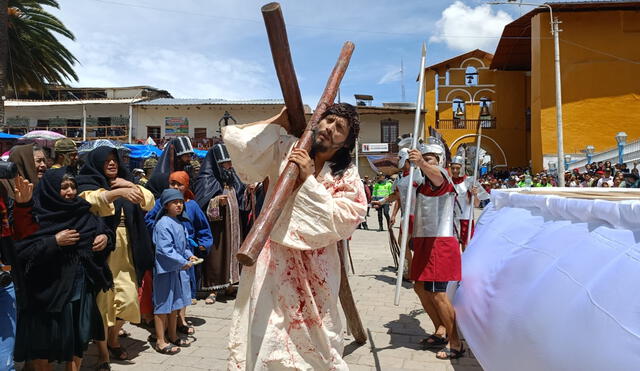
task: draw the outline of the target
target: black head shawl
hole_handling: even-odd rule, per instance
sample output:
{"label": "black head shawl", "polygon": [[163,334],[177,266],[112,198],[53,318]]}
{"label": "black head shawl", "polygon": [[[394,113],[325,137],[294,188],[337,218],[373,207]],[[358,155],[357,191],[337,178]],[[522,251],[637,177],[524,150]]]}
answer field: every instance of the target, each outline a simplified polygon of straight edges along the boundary
{"label": "black head shawl", "polygon": [[[138,204],[134,204],[124,198],[119,198],[114,201],[115,215],[102,218],[115,234],[123,212],[128,235],[138,282],[140,284],[145,271],[152,269],[154,264],[154,251],[150,236],[144,222],[145,213]],[[128,170],[122,166],[117,150],[111,147],[101,146],[93,150],[87,155],[84,166],[80,170],[77,180],[79,194],[85,191],[101,189],[110,190],[110,182],[104,173],[104,164],[110,154],[114,155],[118,164],[118,177],[132,181],[132,177]]]}
{"label": "black head shawl", "polygon": [[200,172],[196,179],[193,189],[196,197],[196,201],[201,208],[206,211],[209,201],[216,196],[222,194],[224,184],[234,188],[240,209],[242,209],[245,190],[245,186],[239,178],[233,169],[225,170],[225,177],[221,172],[221,168],[217,163],[213,149],[210,149],[207,154],[202,164]]}
{"label": "black head shawl", "polygon": [[[39,230],[27,238],[16,243],[19,265],[24,277],[21,306],[41,311],[59,312],[69,298],[76,275],[76,267],[78,263],[82,265],[87,276],[92,284],[94,290],[106,290],[113,286],[112,276],[107,263],[107,257],[114,245],[114,235],[101,219],[89,212],[91,205],[80,197],[70,200],[63,199],[59,194],[63,176],[70,170],[66,168],[47,170],[34,192],[34,206],[33,213],[39,225]],[[77,230],[81,237],[76,245],[60,247],[55,244],[55,234],[66,229]],[[107,248],[99,252],[92,252],[94,238],[100,234],[107,234],[109,241]]]}
{"label": "black head shawl", "polygon": [[158,199],[163,191],[165,189],[169,188],[169,177],[172,172],[177,171],[188,171],[190,178],[193,178],[190,164],[183,164],[177,154],[181,150],[185,151],[185,145],[182,137],[174,138],[166,144],[162,153],[158,160],[157,164],[152,173],[151,177],[147,183],[146,186],[153,194],[156,199]]}
{"label": "black head shawl", "polygon": [[221,184],[220,176],[213,149],[210,149],[202,163],[200,171],[194,182],[193,188],[196,202],[205,212],[211,199],[216,196],[222,194],[223,188]]}
{"label": "black head shawl", "polygon": [[[18,169],[18,174],[23,177],[34,185],[34,188],[38,183],[39,179],[37,175],[36,167],[34,159],[34,144],[25,144],[23,145],[14,146],[7,161],[15,163]],[[10,198],[14,199],[14,183],[12,178],[8,180],[2,180],[2,185],[6,193]]]}

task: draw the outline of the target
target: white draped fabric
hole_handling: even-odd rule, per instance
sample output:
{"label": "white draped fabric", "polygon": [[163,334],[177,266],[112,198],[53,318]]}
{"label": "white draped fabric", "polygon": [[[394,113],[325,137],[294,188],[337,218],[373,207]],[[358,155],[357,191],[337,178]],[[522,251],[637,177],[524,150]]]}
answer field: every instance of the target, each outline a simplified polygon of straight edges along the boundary
{"label": "white draped fabric", "polygon": [[637,291],[640,283],[640,192],[628,193],[637,200],[610,201],[561,197],[545,191],[538,193],[493,190],[491,203],[478,221],[475,236],[463,255],[463,280],[455,295],[454,304],[460,329],[483,368],[488,371],[591,370],[640,370],[640,296]]}

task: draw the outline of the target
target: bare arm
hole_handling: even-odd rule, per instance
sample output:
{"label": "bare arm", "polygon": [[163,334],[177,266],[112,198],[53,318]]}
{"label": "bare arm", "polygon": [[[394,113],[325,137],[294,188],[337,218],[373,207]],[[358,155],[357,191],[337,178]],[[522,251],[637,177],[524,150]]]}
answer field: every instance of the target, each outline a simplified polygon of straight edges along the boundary
{"label": "bare arm", "polygon": [[372,204],[381,205],[399,200],[399,194],[396,193],[398,192],[395,192],[381,200],[371,202]]}
{"label": "bare arm", "polygon": [[476,208],[480,206],[480,200],[478,196],[478,190],[477,186],[473,186],[470,190],[471,195],[469,196],[473,198],[474,203],[474,207],[476,207]]}
{"label": "bare arm", "polygon": [[[392,226],[395,225],[396,218],[397,214],[401,207],[401,202],[399,197],[395,197],[397,198],[397,200],[394,204],[394,206],[391,214],[390,223]],[[393,194],[397,193],[397,191]],[[388,196],[391,197],[392,195]]]}
{"label": "bare arm", "polygon": [[430,180],[431,184],[435,187],[440,187],[444,182],[444,178],[438,166],[429,164],[424,160],[420,151],[414,149],[410,151],[409,160],[419,167],[426,177]]}

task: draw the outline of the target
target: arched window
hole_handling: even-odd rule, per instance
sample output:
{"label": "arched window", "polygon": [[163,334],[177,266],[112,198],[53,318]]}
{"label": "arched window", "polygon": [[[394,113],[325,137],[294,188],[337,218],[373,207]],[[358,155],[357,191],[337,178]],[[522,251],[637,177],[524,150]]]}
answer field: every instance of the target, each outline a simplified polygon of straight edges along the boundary
{"label": "arched window", "polygon": [[479,99],[480,105],[480,115],[491,116],[493,115],[493,108],[491,99],[486,97],[483,97]]}
{"label": "arched window", "polygon": [[468,66],[465,71],[465,84],[468,86],[474,86],[478,85],[478,71],[475,67],[471,66]]}
{"label": "arched window", "polygon": [[455,128],[464,128],[465,124],[465,119],[466,109],[464,100],[460,98],[454,98],[452,105],[454,125]]}
{"label": "arched window", "polygon": [[492,103],[490,99],[485,97],[481,97],[479,101],[480,101],[480,106],[479,119],[481,120],[481,124],[483,128],[489,128],[493,127],[493,116]]}

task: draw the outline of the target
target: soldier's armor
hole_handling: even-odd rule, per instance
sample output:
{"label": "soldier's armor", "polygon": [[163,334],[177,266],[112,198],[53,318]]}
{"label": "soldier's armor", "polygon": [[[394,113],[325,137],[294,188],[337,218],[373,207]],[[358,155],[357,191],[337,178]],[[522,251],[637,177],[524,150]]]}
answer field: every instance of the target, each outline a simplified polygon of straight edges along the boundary
{"label": "soldier's armor", "polygon": [[[454,205],[456,196],[456,192],[449,192],[440,196],[426,196],[417,191],[417,202],[415,208],[415,214],[414,237],[455,237],[454,226]],[[446,170],[439,168],[446,180],[452,184],[453,183]]]}

